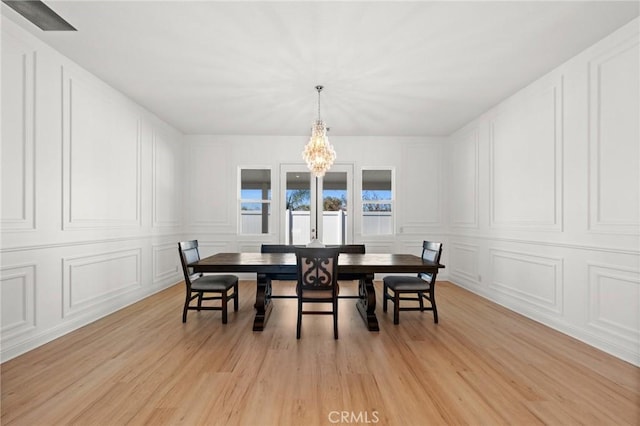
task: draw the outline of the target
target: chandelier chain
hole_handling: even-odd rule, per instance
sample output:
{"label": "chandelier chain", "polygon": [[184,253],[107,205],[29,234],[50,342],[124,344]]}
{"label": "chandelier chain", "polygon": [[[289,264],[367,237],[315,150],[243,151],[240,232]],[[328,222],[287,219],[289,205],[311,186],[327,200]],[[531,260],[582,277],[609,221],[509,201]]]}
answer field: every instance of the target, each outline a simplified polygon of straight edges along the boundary
{"label": "chandelier chain", "polygon": [[323,87],[324,86],[319,85],[315,87],[318,93],[318,119],[320,122],[321,118],[321,96],[320,92],[322,91]]}

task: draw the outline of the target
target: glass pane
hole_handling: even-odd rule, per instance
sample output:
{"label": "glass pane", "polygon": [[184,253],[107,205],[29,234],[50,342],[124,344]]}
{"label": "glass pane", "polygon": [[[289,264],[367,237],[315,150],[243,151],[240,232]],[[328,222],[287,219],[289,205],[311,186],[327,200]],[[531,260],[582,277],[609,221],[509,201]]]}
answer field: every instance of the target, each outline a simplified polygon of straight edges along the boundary
{"label": "glass pane", "polygon": [[391,204],[387,203],[363,203],[363,211],[366,212],[391,212],[392,208]]}
{"label": "glass pane", "polygon": [[241,169],[241,199],[248,200],[271,200],[271,173],[269,169]]}
{"label": "glass pane", "polygon": [[377,210],[364,211],[362,219],[363,234],[375,235],[392,234],[393,228],[393,221],[389,205],[389,211]]}
{"label": "glass pane", "polygon": [[241,217],[240,232],[243,234],[267,234],[269,227],[268,228],[270,213],[270,203],[264,203],[242,202],[241,205]]}
{"label": "glass pane", "polygon": [[322,197],[323,201],[322,238],[324,244],[345,244],[346,230],[347,221],[346,218],[347,202],[348,198],[347,189],[347,172],[327,172],[323,179],[323,192]]}
{"label": "glass pane", "polygon": [[327,172],[324,177],[323,182],[323,211],[338,211],[347,209],[347,172]]}
{"label": "glass pane", "polygon": [[310,223],[311,193],[310,189],[311,175],[309,172],[287,172],[285,193],[286,199],[286,217],[285,221],[286,227],[286,235],[285,240],[287,244],[305,244],[309,242],[310,228]]}
{"label": "glass pane", "polygon": [[392,170],[362,170],[362,233],[366,235],[386,235],[393,234],[393,227],[392,202],[393,198],[392,189]]}
{"label": "glass pane", "polygon": [[362,201],[377,200],[392,200],[392,175],[391,170],[362,170]]}

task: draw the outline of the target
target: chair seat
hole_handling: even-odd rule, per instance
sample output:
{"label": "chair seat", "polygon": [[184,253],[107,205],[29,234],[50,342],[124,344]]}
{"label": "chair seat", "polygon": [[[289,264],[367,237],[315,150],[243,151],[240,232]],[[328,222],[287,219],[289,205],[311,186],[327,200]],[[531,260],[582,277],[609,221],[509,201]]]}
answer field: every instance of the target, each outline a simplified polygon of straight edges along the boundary
{"label": "chair seat", "polygon": [[428,291],[430,288],[430,284],[422,279],[418,277],[404,276],[388,276],[383,279],[384,284],[389,288],[395,291]]}
{"label": "chair seat", "polygon": [[191,282],[191,289],[194,291],[220,291],[227,290],[233,287],[237,282],[237,276],[233,275],[205,275]]}

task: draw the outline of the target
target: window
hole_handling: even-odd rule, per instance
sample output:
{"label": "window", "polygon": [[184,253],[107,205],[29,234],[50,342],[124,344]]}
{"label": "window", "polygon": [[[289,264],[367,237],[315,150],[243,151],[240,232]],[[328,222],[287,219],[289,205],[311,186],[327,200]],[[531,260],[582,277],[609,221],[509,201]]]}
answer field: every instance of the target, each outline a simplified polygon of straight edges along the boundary
{"label": "window", "polygon": [[392,170],[386,169],[367,169],[362,171],[362,235],[388,235],[393,234],[394,227],[393,212],[393,193]]}
{"label": "window", "polygon": [[240,177],[239,226],[240,234],[268,234],[271,212],[271,173],[270,169],[256,169],[244,168],[240,170]]}

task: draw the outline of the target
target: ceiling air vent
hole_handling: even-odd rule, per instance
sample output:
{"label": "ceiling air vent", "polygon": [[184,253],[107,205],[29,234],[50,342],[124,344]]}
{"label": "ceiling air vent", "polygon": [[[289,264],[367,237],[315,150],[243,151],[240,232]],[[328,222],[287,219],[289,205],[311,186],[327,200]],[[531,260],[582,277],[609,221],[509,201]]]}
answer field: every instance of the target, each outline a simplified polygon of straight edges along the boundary
{"label": "ceiling air vent", "polygon": [[32,0],[20,0],[16,1],[6,0],[1,1],[13,9],[29,21],[44,31],[76,31],[76,29],[46,5],[42,1]]}

